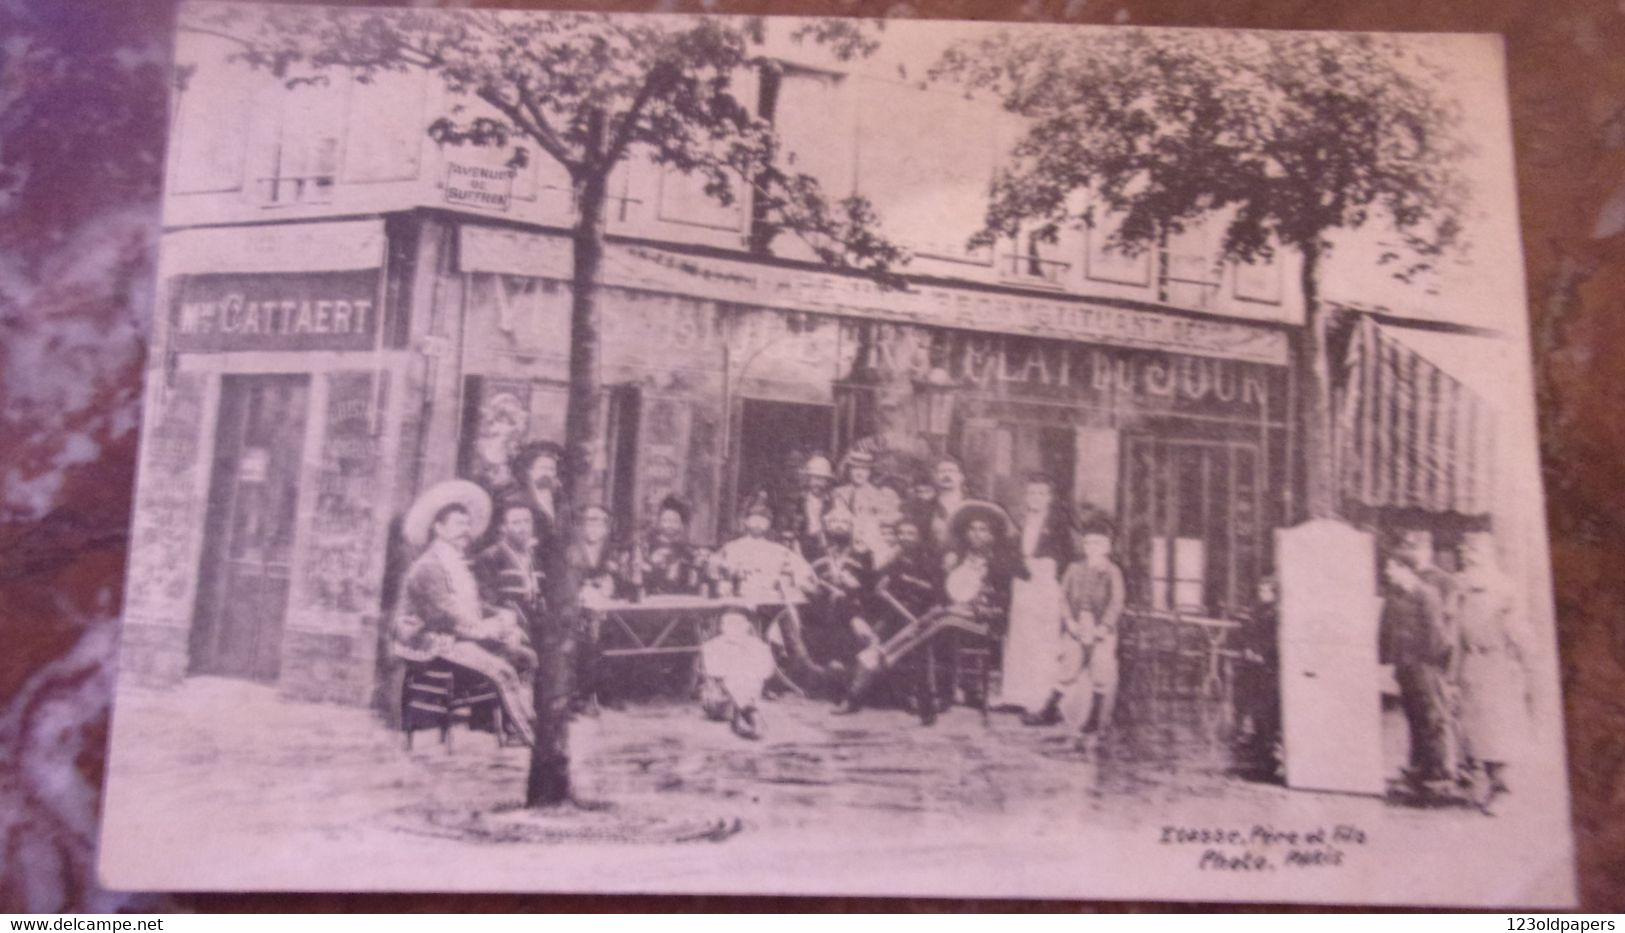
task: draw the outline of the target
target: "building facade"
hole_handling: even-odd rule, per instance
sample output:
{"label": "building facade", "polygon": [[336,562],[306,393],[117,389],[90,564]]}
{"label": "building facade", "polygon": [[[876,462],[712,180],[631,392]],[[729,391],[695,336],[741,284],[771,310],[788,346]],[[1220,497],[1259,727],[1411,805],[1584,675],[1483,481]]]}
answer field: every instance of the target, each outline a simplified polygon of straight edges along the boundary
{"label": "building facade", "polygon": [[[1136,257],[1105,250],[1102,229],[972,251],[963,245],[981,219],[972,207],[997,163],[998,139],[954,132],[964,100],[872,77],[791,67],[773,90],[774,116],[791,150],[805,152],[830,190],[869,193],[887,227],[915,252],[903,290],[821,268],[786,243],[774,254],[751,250],[750,205],[710,203],[693,180],[634,158],[616,176],[601,289],[601,437],[589,480],[624,531],[641,526],[670,492],[694,503],[693,535],[709,543],[730,533],[741,497],[785,478],[811,452],[838,456],[861,439],[960,458],[974,493],[1015,507],[1027,474],[1049,474],[1068,501],[1093,504],[1116,516],[1133,602],[1145,611],[1228,619],[1247,612],[1257,578],[1269,571],[1271,530],[1295,520],[1293,348],[1302,314],[1291,255],[1252,267],[1222,263],[1200,230]],[[149,683],[208,673],[274,682],[287,696],[355,703],[373,700],[393,571],[403,558],[394,525],[420,489],[454,475],[502,486],[509,456],[525,440],[562,440],[569,350],[569,190],[540,157],[518,164],[507,151],[436,146],[422,129],[448,102],[424,75],[291,90],[229,70],[221,50],[190,38],[182,51],[199,69],[178,101],[124,633],[126,670]]]}

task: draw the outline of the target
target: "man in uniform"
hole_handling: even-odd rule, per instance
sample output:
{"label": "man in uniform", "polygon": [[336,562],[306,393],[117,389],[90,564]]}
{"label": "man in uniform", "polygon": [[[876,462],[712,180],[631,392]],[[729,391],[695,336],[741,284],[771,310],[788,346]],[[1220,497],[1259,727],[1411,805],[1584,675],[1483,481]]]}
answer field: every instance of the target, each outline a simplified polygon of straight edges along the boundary
{"label": "man in uniform", "polygon": [[872,594],[875,574],[872,553],[859,548],[854,541],[853,515],[838,503],[825,515],[825,541],[823,550],[811,564],[819,585],[811,611],[816,623],[809,635],[809,652],[824,665],[846,667],[852,659],[864,634],[873,635],[868,620],[868,602]]}
{"label": "man in uniform", "polygon": [[[480,586],[481,597],[488,605],[509,607],[530,628],[541,622],[545,611],[547,578],[534,529],[534,511],[522,502],[511,500],[499,506],[497,518],[498,540],[480,552],[474,561],[474,571]],[[535,655],[531,652],[527,666],[535,667]]]}

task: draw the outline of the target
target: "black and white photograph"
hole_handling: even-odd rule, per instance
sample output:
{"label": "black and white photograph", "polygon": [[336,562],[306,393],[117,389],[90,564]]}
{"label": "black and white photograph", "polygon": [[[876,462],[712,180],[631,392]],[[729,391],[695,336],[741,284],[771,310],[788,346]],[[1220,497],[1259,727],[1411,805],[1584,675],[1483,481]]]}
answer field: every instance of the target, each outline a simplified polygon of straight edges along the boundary
{"label": "black and white photograph", "polygon": [[101,883],[114,890],[440,891],[859,895],[1564,907],[1576,901],[1556,638],[1503,50],[1498,36],[1174,29],[932,21],[197,3],[177,15],[159,255],[99,862]]}

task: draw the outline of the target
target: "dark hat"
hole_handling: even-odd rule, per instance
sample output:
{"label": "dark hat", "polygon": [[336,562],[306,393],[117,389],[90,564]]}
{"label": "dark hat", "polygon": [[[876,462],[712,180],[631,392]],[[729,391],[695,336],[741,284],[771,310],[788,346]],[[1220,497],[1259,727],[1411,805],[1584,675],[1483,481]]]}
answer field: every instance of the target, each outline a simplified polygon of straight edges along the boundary
{"label": "dark hat", "polygon": [[553,459],[562,467],[564,463],[564,447],[552,441],[543,440],[526,443],[520,446],[510,461],[509,466],[516,480],[521,480],[535,460],[545,456]]}
{"label": "dark hat", "polygon": [[747,497],[740,509],[741,517],[746,518],[756,514],[764,515],[771,520],[774,514],[769,495],[765,490],[758,490]]}
{"label": "dark hat", "polygon": [[1100,508],[1088,503],[1082,503],[1073,516],[1072,529],[1075,534],[1082,536],[1098,534],[1115,538],[1115,524],[1110,515]]}
{"label": "dark hat", "polygon": [[949,533],[956,542],[961,542],[968,527],[974,521],[984,521],[997,538],[1007,538],[1012,532],[1012,522],[1003,508],[994,503],[983,500],[967,500],[956,509],[949,521]]}
{"label": "dark hat", "polygon": [[659,504],[657,513],[670,510],[678,514],[682,522],[686,525],[690,521],[691,513],[691,507],[685,500],[673,493],[663,498]]}

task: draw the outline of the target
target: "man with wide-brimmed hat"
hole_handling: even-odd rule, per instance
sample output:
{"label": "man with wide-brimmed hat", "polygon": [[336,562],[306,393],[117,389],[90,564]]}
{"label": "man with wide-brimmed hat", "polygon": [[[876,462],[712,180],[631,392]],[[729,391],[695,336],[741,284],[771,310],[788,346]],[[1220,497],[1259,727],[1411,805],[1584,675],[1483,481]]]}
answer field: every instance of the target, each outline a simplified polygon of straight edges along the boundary
{"label": "man with wide-brimmed hat", "polygon": [[397,641],[408,647],[472,670],[490,679],[497,688],[507,716],[524,742],[533,742],[535,717],[531,691],[517,669],[533,670],[537,659],[512,611],[491,610],[482,603],[478,584],[468,559],[468,548],[491,521],[491,500],[482,488],[467,480],[448,480],[426,489],[408,511],[402,526],[407,545],[422,549],[403,580],[402,614],[397,626]]}

